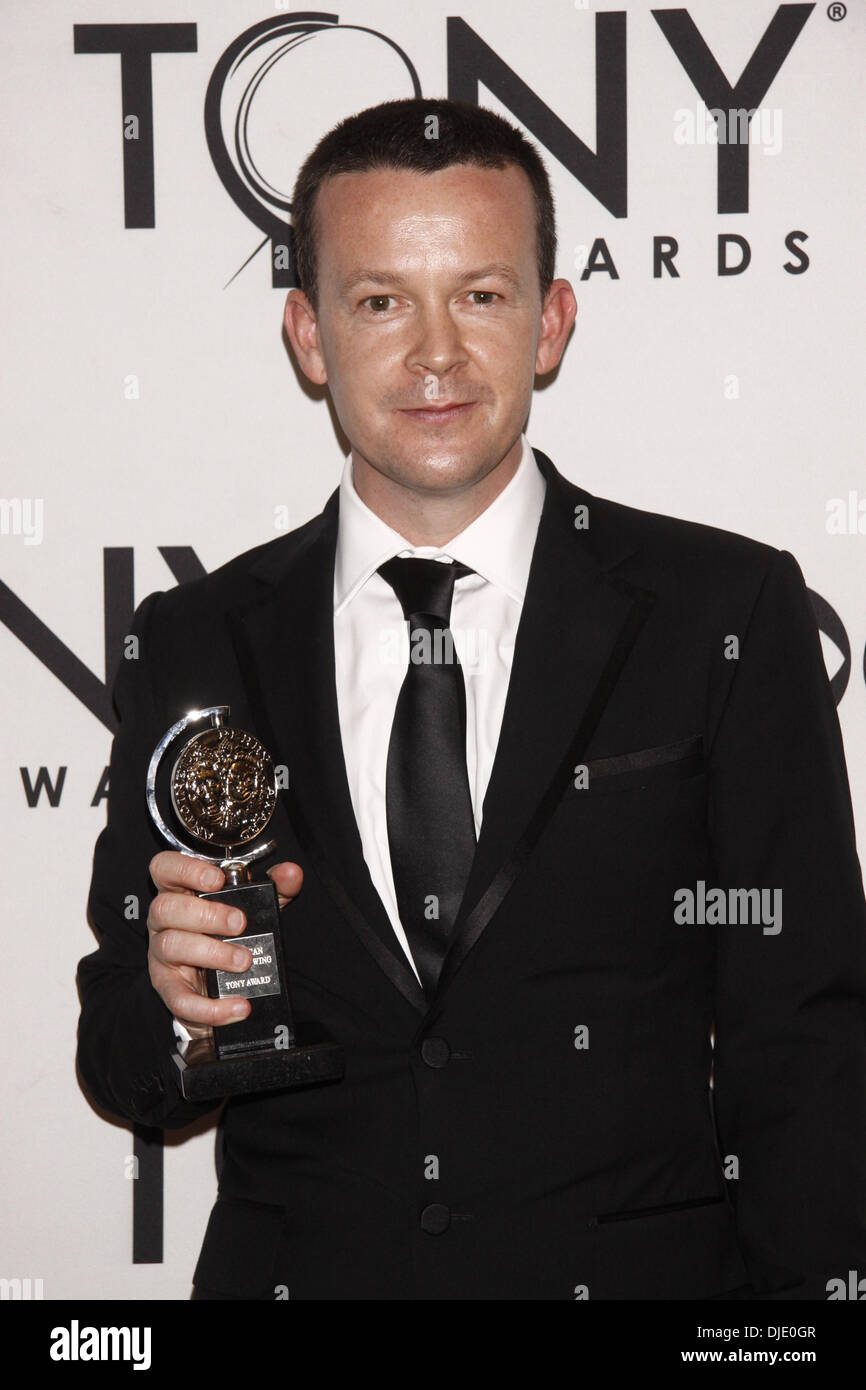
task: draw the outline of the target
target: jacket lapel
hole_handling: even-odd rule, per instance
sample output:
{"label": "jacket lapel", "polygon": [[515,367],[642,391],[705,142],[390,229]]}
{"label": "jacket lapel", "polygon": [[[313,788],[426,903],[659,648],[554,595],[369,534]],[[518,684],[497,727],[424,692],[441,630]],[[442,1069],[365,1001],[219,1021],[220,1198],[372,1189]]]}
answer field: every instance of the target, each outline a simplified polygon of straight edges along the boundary
{"label": "jacket lapel", "polygon": [[[564,479],[542,452],[533,450],[547,486],[517,638],[501,733],[483,809],[481,835],[437,991],[438,1000],[491,920],[532,849],[590,739],[650,607],[653,595],[617,580],[607,572],[636,546],[593,530],[593,498]],[[347,780],[336,695],[333,620],[333,589],[339,495],[336,490],[289,557],[281,546],[268,550],[250,571],[263,584],[263,597],[226,615],[257,730],[277,762],[290,768],[286,808],[299,841],[349,924],[396,989],[422,1015],[431,1007],[404,955],[366,865]],[[576,530],[574,509],[579,502],[589,507],[589,529]]]}
{"label": "jacket lapel", "polygon": [[266,585],[263,599],[227,615],[251,710],[276,763],[289,768],[289,786],[284,803],[299,842],[343,914],[373,958],[406,1000],[422,1014],[426,1009],[424,993],[403,952],[369,874],[352,805],[342,748],[336,690],[333,624],[333,591],[339,495],[335,490],[320,517],[309,523],[309,533],[287,563],[280,546],[264,556],[251,572]]}
{"label": "jacket lapel", "polygon": [[[533,450],[547,486],[519,627],[500,737],[483,808],[482,824],[476,853],[439,982],[437,1000],[488,925],[516,877],[580,762],[651,606],[654,595],[616,580],[607,572],[637,548],[626,539],[605,534],[595,499],[563,478],[540,450]],[[575,507],[580,503],[588,508],[589,528],[575,528]]]}

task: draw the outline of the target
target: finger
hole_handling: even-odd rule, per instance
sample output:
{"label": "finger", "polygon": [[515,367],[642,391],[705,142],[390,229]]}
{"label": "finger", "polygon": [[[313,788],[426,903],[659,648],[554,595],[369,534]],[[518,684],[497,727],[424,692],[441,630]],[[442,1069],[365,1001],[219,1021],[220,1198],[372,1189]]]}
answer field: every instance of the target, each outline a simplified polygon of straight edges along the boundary
{"label": "finger", "polygon": [[190,988],[181,975],[172,969],[157,962],[153,967],[151,978],[155,988],[172,1015],[182,1024],[222,1026],[239,1021],[250,1013],[250,1001],[243,999],[213,999]]}
{"label": "finger", "polygon": [[210,934],[217,936],[236,936],[243,931],[246,923],[245,915],[238,909],[223,903],[209,901],[190,894],[171,892],[161,892],[151,903],[147,921],[148,929],[157,933],[172,929]]}
{"label": "finger", "polygon": [[252,953],[240,943],[225,944],[216,938],[178,929],[170,928],[156,933],[151,944],[151,953],[154,959],[168,966],[182,966],[243,973],[252,966]]}
{"label": "finger", "polygon": [[299,894],[303,881],[303,871],[297,863],[287,861],[272,867],[266,872],[277,888],[279,899],[279,904],[281,908]]}
{"label": "finger", "polygon": [[177,851],[161,851],[154,856],[149,865],[150,874],[159,891],[164,889],[194,893],[218,890],[224,883],[224,872],[216,866]]}

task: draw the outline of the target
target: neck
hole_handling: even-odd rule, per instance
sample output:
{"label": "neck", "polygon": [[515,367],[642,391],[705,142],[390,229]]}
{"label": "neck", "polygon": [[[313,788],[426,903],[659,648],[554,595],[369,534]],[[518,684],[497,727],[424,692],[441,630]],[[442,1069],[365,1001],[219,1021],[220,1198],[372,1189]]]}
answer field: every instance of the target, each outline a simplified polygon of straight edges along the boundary
{"label": "neck", "polygon": [[389,526],[416,546],[443,546],[467,527],[490,506],[516,473],[522,456],[522,439],[518,437],[511,449],[484,477],[445,494],[431,492],[400,483],[382,473],[356,452],[352,452],[353,484],[361,500]]}

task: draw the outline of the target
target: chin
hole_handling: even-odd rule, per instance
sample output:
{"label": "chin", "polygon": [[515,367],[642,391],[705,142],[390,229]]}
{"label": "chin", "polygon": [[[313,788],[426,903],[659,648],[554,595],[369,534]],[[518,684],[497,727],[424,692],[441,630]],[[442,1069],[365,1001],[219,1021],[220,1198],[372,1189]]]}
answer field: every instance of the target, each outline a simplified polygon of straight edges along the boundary
{"label": "chin", "polygon": [[388,470],[391,477],[401,484],[441,491],[450,491],[470,485],[480,480],[489,470],[485,459],[448,456],[444,458],[435,456],[420,460],[416,458],[401,463],[392,472]]}

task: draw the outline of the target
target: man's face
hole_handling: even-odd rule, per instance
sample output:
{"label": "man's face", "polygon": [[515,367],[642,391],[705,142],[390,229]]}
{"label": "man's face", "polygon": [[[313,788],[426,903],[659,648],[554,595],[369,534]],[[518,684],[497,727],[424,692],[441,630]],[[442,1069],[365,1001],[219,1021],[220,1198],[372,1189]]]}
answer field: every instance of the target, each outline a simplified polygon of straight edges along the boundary
{"label": "man's face", "polygon": [[463,490],[487,475],[516,443],[529,412],[535,372],[550,367],[537,360],[543,313],[538,274],[534,197],[527,176],[515,165],[496,171],[460,164],[429,175],[392,169],[339,175],[322,184],[317,201],[318,314],[299,355],[306,374],[328,384],[337,414],[358,458],[394,482],[421,492],[445,494]]}

